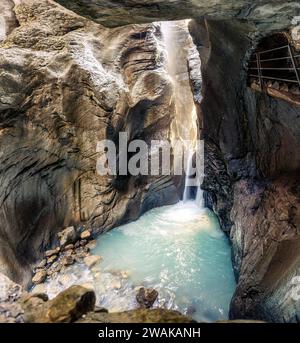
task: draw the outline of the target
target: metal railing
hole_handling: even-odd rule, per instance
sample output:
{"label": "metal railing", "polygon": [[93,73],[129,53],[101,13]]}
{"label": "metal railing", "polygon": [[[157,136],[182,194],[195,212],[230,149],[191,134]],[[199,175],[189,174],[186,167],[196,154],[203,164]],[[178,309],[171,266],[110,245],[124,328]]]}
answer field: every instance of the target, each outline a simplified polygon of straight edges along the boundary
{"label": "metal railing", "polygon": [[[249,72],[249,77],[257,79],[259,83],[261,90],[263,90],[264,83],[269,80],[270,81],[276,81],[294,84],[298,85],[300,88],[300,54],[294,55],[292,47],[288,44],[283,46],[267,50],[261,51],[255,53],[255,59],[250,61]],[[267,54],[272,55],[285,52],[285,56],[269,56],[269,59]],[[279,72],[282,75],[278,75]],[[253,65],[255,62],[255,66]]]}

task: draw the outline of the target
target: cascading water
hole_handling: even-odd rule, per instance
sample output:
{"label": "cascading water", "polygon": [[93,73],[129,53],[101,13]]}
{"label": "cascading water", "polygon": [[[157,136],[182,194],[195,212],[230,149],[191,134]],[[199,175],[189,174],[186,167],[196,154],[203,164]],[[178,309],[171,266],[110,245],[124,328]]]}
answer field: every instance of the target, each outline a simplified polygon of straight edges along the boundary
{"label": "cascading water", "polygon": [[188,153],[187,164],[187,168],[185,180],[185,184],[183,196],[183,201],[185,202],[191,199],[191,190],[189,186],[189,178],[193,176],[192,173],[193,167],[192,169],[193,161],[193,157],[194,153],[193,151],[189,151]]}
{"label": "cascading water", "polygon": [[[186,202],[194,199],[199,208],[204,208],[204,203],[203,192],[201,188],[201,185],[203,181],[204,173],[204,167],[203,163],[204,159],[204,151],[203,146],[196,146],[196,150],[190,149],[188,151],[187,166],[186,171],[185,184],[183,196],[183,201]],[[194,181],[195,184],[191,185],[191,181]],[[193,195],[192,189],[195,190]]]}
{"label": "cascading water", "polygon": [[[188,24],[189,20],[185,20],[179,23],[167,22],[161,22],[162,41],[163,41],[166,54],[166,66],[174,89],[175,111],[176,109],[173,131],[173,139],[178,139],[185,142],[185,169],[186,173],[183,197],[184,202],[194,199],[199,207],[203,207],[203,193],[200,187],[202,181],[198,166],[194,169],[193,164],[193,160],[195,156],[196,149],[200,149],[200,163],[203,159],[203,150],[198,146],[196,142],[199,135],[197,125],[197,114],[193,95],[190,84],[189,75],[187,68],[186,63],[179,63],[180,54],[186,59],[190,51],[182,49],[182,38],[190,43],[184,45],[190,46],[189,50],[193,48],[193,43],[188,31]],[[191,186],[191,179],[196,178],[196,185]],[[193,188],[196,188],[196,192],[193,192]],[[184,36],[182,32],[186,33]]]}

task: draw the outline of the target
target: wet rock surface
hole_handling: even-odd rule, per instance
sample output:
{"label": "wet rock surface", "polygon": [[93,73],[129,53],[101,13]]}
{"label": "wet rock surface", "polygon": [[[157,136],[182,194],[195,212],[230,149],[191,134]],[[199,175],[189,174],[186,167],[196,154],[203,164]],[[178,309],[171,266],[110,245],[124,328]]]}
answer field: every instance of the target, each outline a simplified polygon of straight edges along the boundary
{"label": "wet rock surface", "polygon": [[[234,264],[237,269],[237,274],[240,275],[239,282],[231,307],[231,318],[241,317],[241,313],[248,318],[285,322],[299,322],[299,302],[295,292],[297,292],[297,282],[292,280],[298,276],[300,264],[300,238],[298,229],[300,220],[300,201],[299,176],[294,178],[285,176],[263,184],[246,181],[241,181],[235,185],[235,192],[236,196],[232,212],[232,217],[235,224],[232,229],[231,234],[235,259]],[[253,295],[245,301],[245,294]],[[248,230],[242,230],[245,224]]]}
{"label": "wet rock surface", "polygon": [[154,289],[150,288],[150,289],[142,287],[138,290],[136,297],[136,299],[141,308],[151,308],[158,296],[158,292]]}
{"label": "wet rock surface", "polygon": [[96,264],[101,261],[101,257],[99,256],[92,255],[88,256],[84,258],[84,262],[88,267],[92,267]]}

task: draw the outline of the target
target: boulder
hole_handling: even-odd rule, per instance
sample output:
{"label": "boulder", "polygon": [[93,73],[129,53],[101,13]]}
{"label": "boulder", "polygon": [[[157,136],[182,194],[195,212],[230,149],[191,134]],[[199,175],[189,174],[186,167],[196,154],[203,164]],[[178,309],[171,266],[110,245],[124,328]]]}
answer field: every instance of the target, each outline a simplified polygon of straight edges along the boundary
{"label": "boulder", "polygon": [[75,249],[74,248],[74,244],[69,244],[64,247],[64,251],[67,251]]}
{"label": "boulder", "polygon": [[44,317],[41,319],[47,322],[51,322],[55,323],[64,322],[72,322],[82,317],[82,315],[94,309],[96,299],[95,294],[91,289],[85,288],[81,286],[72,286],[49,302],[47,310],[44,313]]}
{"label": "boulder", "polygon": [[76,256],[75,257],[79,259],[81,259],[85,258],[88,254],[89,252],[87,248],[85,247],[80,247],[76,249],[75,252]]}
{"label": "boulder", "polygon": [[95,305],[95,293],[90,289],[80,286],[72,286],[58,295],[53,299],[48,302],[46,297],[38,295],[31,295],[24,297],[21,302],[21,305],[24,311],[25,322],[36,323],[61,323],[72,322],[80,318],[88,312],[93,310]]}
{"label": "boulder", "polygon": [[91,240],[93,241],[89,241],[86,245],[86,247],[90,250],[94,249],[94,247],[95,249],[97,245],[97,241],[95,240]]}
{"label": "boulder", "polygon": [[141,287],[138,291],[136,297],[136,299],[139,305],[143,308],[150,308],[154,303],[158,296],[158,292],[155,289],[151,288],[147,288]]}
{"label": "boulder", "polygon": [[63,230],[58,234],[60,241],[60,246],[63,247],[67,245],[75,243],[78,237],[75,229],[74,226],[70,226]]}
{"label": "boulder", "polygon": [[40,283],[42,284],[38,284],[32,289],[31,293],[34,294],[45,294],[46,292],[46,288],[44,283]]}
{"label": "boulder", "polygon": [[75,261],[75,260],[74,256],[70,255],[66,255],[62,260],[62,264],[68,266],[68,265],[72,265]]}
{"label": "boulder", "polygon": [[84,262],[87,266],[91,268],[92,267],[102,260],[102,257],[101,256],[93,255],[88,255],[90,256],[86,256],[83,261],[84,261]]}
{"label": "boulder", "polygon": [[89,230],[87,230],[83,231],[80,235],[80,237],[82,240],[86,240],[90,238],[91,236],[91,234]]}
{"label": "boulder", "polygon": [[44,319],[44,312],[46,308],[46,306],[48,302],[46,299],[41,297],[37,294],[32,293],[26,295],[20,299],[20,305],[24,312],[24,320],[25,322],[30,323],[45,322]]}
{"label": "boulder", "polygon": [[55,261],[49,268],[47,271],[47,272],[51,272],[51,276],[54,272],[58,272],[62,269],[62,265],[61,261]]}
{"label": "boulder", "polygon": [[51,257],[47,258],[47,264],[51,264],[56,260],[58,256],[56,255],[52,255]]}
{"label": "boulder", "polygon": [[36,269],[41,269],[45,267],[47,263],[47,260],[45,259],[41,260],[40,262],[36,267]]}
{"label": "boulder", "polygon": [[32,279],[33,284],[39,284],[43,283],[46,279],[47,275],[47,272],[44,270],[38,270]]}
{"label": "boulder", "polygon": [[59,253],[60,249],[58,246],[56,249],[48,250],[45,252],[45,256],[49,258],[50,257],[54,255],[57,255]]}

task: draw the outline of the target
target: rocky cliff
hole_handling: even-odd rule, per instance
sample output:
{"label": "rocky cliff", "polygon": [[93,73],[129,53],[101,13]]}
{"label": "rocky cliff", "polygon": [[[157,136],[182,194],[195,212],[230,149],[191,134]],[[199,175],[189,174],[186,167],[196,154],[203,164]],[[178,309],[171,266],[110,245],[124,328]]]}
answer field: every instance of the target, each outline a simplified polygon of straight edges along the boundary
{"label": "rocky cliff", "polygon": [[299,178],[299,119],[300,109],[286,102],[249,90],[246,81],[246,69],[249,52],[256,41],[254,27],[237,22],[206,21],[205,23],[193,22],[191,28],[202,58],[203,98],[201,105],[204,121],[204,135],[206,151],[206,177],[203,187],[207,191],[206,200],[219,216],[223,229],[229,233],[233,246],[233,262],[238,282],[237,290],[231,304],[231,318],[266,319],[272,321],[299,321],[299,301],[292,298],[293,277],[297,276],[300,265],[299,252],[300,199]]}

